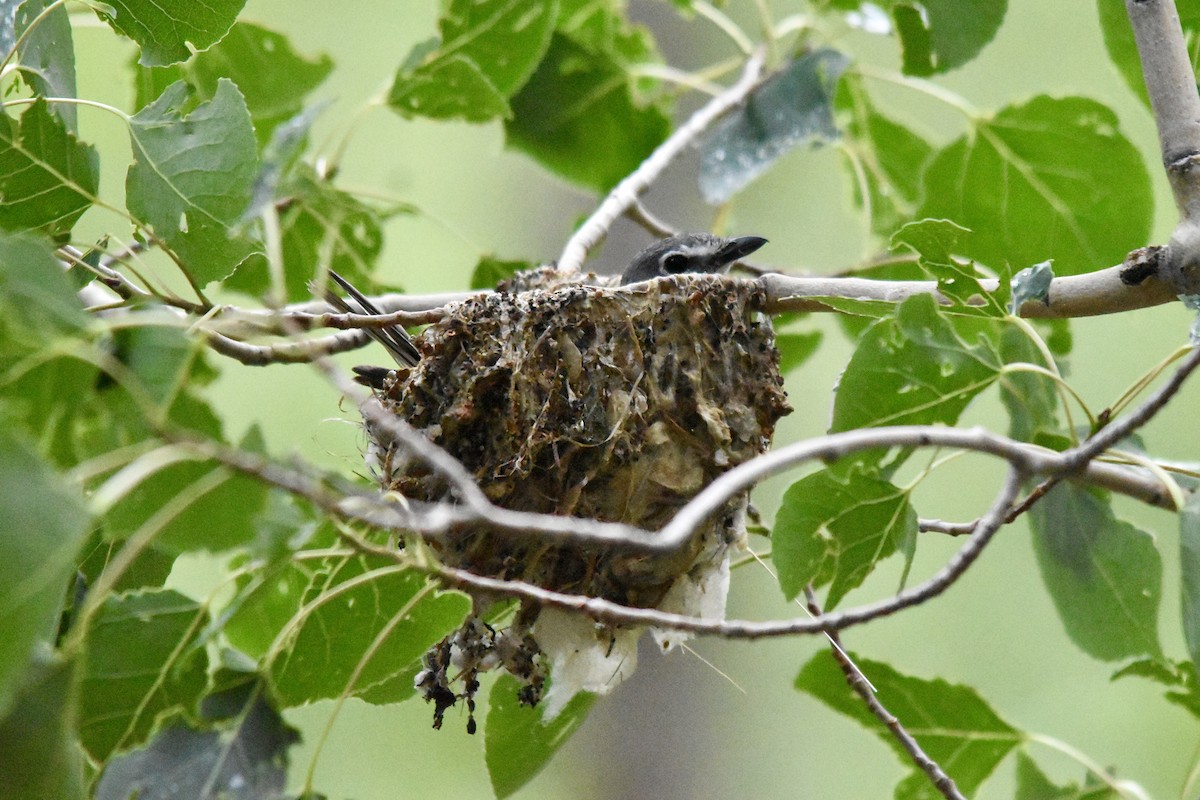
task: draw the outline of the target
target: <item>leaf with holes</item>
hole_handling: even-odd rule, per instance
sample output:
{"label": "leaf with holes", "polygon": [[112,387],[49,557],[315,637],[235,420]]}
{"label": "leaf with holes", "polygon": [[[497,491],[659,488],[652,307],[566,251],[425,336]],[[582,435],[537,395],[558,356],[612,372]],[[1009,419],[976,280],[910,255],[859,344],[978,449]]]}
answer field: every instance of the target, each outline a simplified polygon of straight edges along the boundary
{"label": "leaf with holes", "polygon": [[388,97],[388,105],[407,117],[460,118],[475,122],[512,115],[507,100],[530,78],[546,50],[556,21],[557,0],[450,0],[439,21],[440,41],[417,46],[397,74]]}
{"label": "leaf with holes", "polygon": [[916,514],[909,502],[908,493],[873,475],[852,469],[846,476],[826,469],[797,481],[785,492],[771,535],[773,562],[777,570],[781,587],[789,600],[795,598],[807,584],[830,586],[825,605],[832,609],[848,591],[860,585],[877,563],[900,549],[911,558],[918,528]]}
{"label": "leaf with holes", "polygon": [[839,382],[834,402],[832,431],[841,431],[881,425],[954,423],[969,401],[996,380],[1002,365],[992,340],[993,330],[987,320],[942,315],[931,295],[916,295],[904,301],[891,316],[877,321],[862,335],[857,348]]}
{"label": "leaf with holes", "polygon": [[201,604],[172,590],[150,590],[145,592],[107,597],[92,623],[88,634],[78,730],[84,747],[95,759],[104,760],[115,751],[145,741],[160,714],[190,712],[206,686],[207,655],[198,638],[209,618]]}
{"label": "leaf with holes", "polygon": [[924,272],[937,281],[939,292],[955,303],[949,308],[955,312],[995,317],[1005,316],[1009,290],[1008,283],[1001,281],[998,288],[991,292],[984,289],[981,283],[982,278],[974,263],[957,258],[956,254],[962,252],[973,233],[949,220],[939,219],[924,219],[903,225],[890,239],[891,249],[906,249],[917,255],[917,263]]}
{"label": "leaf with holes", "polygon": [[177,254],[196,282],[200,285],[226,277],[243,261],[260,248],[237,228],[240,218],[250,201],[258,166],[254,132],[244,99],[232,81],[220,79],[214,96],[184,117],[179,111],[188,98],[187,85],[180,81],[169,86],[157,100],[131,117],[130,129],[134,160],[127,173],[126,186],[129,211]]}

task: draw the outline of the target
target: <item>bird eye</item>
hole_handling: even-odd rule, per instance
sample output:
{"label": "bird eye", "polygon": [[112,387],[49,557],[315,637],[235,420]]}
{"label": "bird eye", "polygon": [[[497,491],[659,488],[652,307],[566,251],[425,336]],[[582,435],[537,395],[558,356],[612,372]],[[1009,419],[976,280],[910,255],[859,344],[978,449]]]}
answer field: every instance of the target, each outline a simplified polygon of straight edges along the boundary
{"label": "bird eye", "polygon": [[664,258],[662,262],[663,266],[667,273],[672,274],[677,274],[686,271],[688,266],[688,260],[684,255],[677,253],[672,253]]}

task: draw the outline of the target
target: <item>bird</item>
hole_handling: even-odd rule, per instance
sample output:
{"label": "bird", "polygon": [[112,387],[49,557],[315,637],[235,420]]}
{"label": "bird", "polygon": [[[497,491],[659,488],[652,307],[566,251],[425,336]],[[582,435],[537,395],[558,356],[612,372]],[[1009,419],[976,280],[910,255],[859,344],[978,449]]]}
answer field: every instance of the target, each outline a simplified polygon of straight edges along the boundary
{"label": "bird", "polygon": [[685,233],[659,240],[639,252],[622,274],[621,286],[683,273],[712,273],[723,272],[735,262],[762,247],[768,240],[762,237],[750,236],[735,238],[725,238],[706,233]]}
{"label": "bird", "polygon": [[[737,261],[761,248],[769,240],[756,236],[726,238],[703,232],[679,234],[661,239],[639,252],[621,274],[620,286],[624,286],[657,278],[687,273],[722,273]],[[365,328],[366,334],[385,347],[401,368],[414,368],[422,358],[420,352],[403,327],[395,325],[382,328]],[[381,311],[346,279],[330,269],[329,276],[357,304],[358,308],[332,292],[325,292],[326,301],[341,312],[383,315]],[[387,367],[357,365],[354,369],[356,382],[371,388],[382,389],[394,370]]]}
{"label": "bird", "polygon": [[[381,328],[367,327],[363,329],[368,336],[383,346],[399,366],[405,369],[415,367],[420,361],[422,355],[405,329],[401,325],[392,325]],[[325,292],[326,302],[342,313],[358,313],[382,317],[383,312],[341,275],[329,269],[329,277],[357,303],[357,309],[344,299],[331,291]],[[353,367],[356,383],[375,389],[382,389],[387,379],[393,372],[393,368],[367,365]]]}

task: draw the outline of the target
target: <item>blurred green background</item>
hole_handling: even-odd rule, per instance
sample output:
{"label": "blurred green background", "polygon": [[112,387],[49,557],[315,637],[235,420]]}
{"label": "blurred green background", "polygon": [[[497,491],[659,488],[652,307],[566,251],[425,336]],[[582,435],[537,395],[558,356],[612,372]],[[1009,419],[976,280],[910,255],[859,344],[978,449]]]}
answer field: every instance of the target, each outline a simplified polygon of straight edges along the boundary
{"label": "blurred green background", "polygon": [[[315,144],[327,151],[349,136],[338,184],[413,203],[422,213],[391,220],[378,274],[414,293],[462,289],[479,255],[549,261],[596,199],[552,178],[523,156],[503,150],[502,127],[408,121],[382,108],[362,109],[383,91],[412,45],[436,34],[435,0],[333,4],[311,0],[251,0],[242,18],[282,31],[302,53],[332,55],[337,70],[316,95],[331,101],[316,128]],[[885,798],[908,769],[875,737],[791,688],[795,674],[824,640],[798,638],[748,643],[705,639],[664,658],[646,647],[636,676],[603,701],[549,767],[517,796],[525,798]],[[1088,659],[1067,639],[1041,584],[1024,522],[1003,530],[978,564],[944,596],[918,609],[847,632],[846,647],[913,675],[971,684],[1015,727],[1062,740],[1162,797],[1178,797],[1200,749],[1200,725],[1145,681],[1108,681],[1114,667]],[[1108,65],[1092,0],[1011,0],[1006,23],[978,60],[938,81],[986,111],[1039,94],[1084,94],[1112,106],[1154,175],[1157,205],[1154,241],[1165,241],[1175,220],[1172,202],[1160,170],[1153,121]],[[431,709],[418,701],[381,709],[351,699],[336,716],[315,765],[315,786],[335,798],[488,797],[490,790],[482,758],[482,737],[465,734],[465,716],[452,709],[442,732],[430,731]],[[851,204],[851,190],[835,147],[793,153],[736,198],[727,230],[769,237],[760,259],[781,268],[825,272],[851,267],[879,249]],[[336,393],[311,370],[290,366],[253,368],[220,361],[221,377],[209,392],[235,440],[251,423],[261,425],[273,454],[295,454],[344,472],[361,471],[362,435]],[[1182,308],[1170,307],[1075,323],[1069,378],[1093,408],[1103,407],[1184,339],[1190,318]],[[782,424],[777,442],[823,433],[834,386],[853,347],[832,318],[804,319],[796,329],[825,331],[825,345],[787,384],[795,413]],[[995,463],[963,457],[921,486],[916,499],[921,516],[963,521],[976,517],[991,497],[999,472]],[[651,25],[670,64],[692,68],[735,55],[728,41],[704,20],[682,20],[667,2],[631,2],[632,17]],[[98,23],[77,32],[81,95],[130,109],[133,91],[114,78],[135,52]],[[1166,562],[1160,628],[1169,656],[1184,657],[1179,621],[1176,520],[1168,514],[1118,500],[1118,513],[1155,533]],[[1164,457],[1195,460],[1200,448],[1200,388],[1194,384],[1144,433],[1151,450]],[[911,90],[872,81],[867,86],[887,109],[939,144],[962,134],[962,116]],[[713,221],[694,185],[694,156],[682,160],[647,198],[653,211],[682,228],[704,229]],[[736,573],[729,613],[737,617],[773,618],[799,615],[761,567],[749,566]],[[292,753],[294,783],[303,780],[334,709],[330,702],[288,711],[306,741]],[[890,40],[853,33],[836,43],[867,63],[896,69],[899,59]],[[610,270],[650,240],[639,228],[620,222],[594,266]],[[930,576],[959,545],[946,537],[927,533],[921,540],[911,581]],[[207,593],[219,575],[219,564],[193,560],[171,578],[184,591]],[[110,115],[81,113],[83,136],[119,148],[127,133]],[[1083,768],[1044,745],[1030,751],[1057,781],[1082,780]],[[899,562],[878,571],[848,602],[868,602],[896,591]],[[1004,419],[994,392],[976,401],[963,420],[1002,429]],[[1012,797],[1012,759],[983,787],[982,798]],[[754,501],[769,519],[787,481],[774,481]],[[124,169],[106,162],[102,192],[120,193]],[[756,31],[752,2],[732,0],[727,11]],[[113,226],[95,212],[76,231],[81,238]],[[775,16],[804,10],[799,3],[774,2]],[[343,359],[349,365],[383,357],[372,351]]]}

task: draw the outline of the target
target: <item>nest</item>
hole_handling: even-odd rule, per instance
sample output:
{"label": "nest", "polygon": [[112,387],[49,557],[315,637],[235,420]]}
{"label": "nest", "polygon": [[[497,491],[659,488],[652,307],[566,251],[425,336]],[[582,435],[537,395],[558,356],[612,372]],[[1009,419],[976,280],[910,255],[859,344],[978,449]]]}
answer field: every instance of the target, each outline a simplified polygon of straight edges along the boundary
{"label": "nest", "polygon": [[[768,449],[777,419],[788,412],[770,320],[762,313],[764,294],[755,283],[714,275],[683,275],[617,290],[598,285],[599,279],[544,268],[520,275],[494,293],[465,301],[417,339],[423,360],[407,374],[399,373],[378,396],[381,404],[460,460],[495,504],[510,509],[622,522],[656,531],[716,476]],[[444,563],[486,576],[523,581],[557,591],[598,597],[631,606],[658,607],[676,584],[724,562],[728,545],[742,537],[744,498],[736,498],[683,548],[670,555],[649,555],[611,546],[494,533],[479,525],[467,524],[430,543]],[[453,499],[447,481],[399,452],[385,451],[378,463],[382,488],[430,503]],[[538,610],[526,609],[518,636],[524,637]]]}

